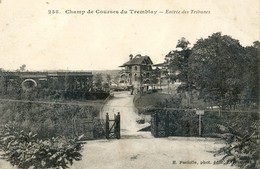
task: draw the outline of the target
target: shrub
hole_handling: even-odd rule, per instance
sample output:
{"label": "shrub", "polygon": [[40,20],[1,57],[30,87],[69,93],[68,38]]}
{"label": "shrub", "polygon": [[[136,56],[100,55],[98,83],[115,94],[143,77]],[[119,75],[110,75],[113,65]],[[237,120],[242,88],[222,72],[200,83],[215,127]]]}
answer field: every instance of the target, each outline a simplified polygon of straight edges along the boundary
{"label": "shrub", "polygon": [[[73,138],[86,133],[82,132],[77,132],[77,130],[82,130],[82,128],[77,127],[76,124],[80,126],[85,123],[86,120],[93,121],[94,117],[97,117],[99,113],[99,107],[92,106],[78,105],[69,105],[71,104],[65,105],[55,104],[53,105],[33,103],[7,103],[0,105],[0,124],[6,124],[11,121],[15,121],[19,128],[29,133],[30,132],[37,133],[37,137],[42,139],[54,137],[61,135],[66,137]],[[87,139],[92,139],[91,137]]]}
{"label": "shrub", "polygon": [[6,125],[1,132],[0,143],[0,149],[4,152],[2,155],[3,159],[9,161],[12,165],[22,169],[35,168],[67,168],[72,165],[74,160],[81,160],[82,156],[80,152],[82,148],[82,142],[78,142],[76,139],[72,140],[69,140],[63,137],[54,137],[50,139],[41,140],[37,138],[37,135],[31,132],[27,133],[22,130],[22,131],[17,130],[16,126],[12,124],[13,125]]}
{"label": "shrub", "polygon": [[243,129],[245,128],[237,125],[231,124],[227,127],[223,125],[219,125],[219,128],[222,132],[221,136],[225,141],[226,145],[219,150],[215,155],[225,155],[222,159],[222,161],[226,164],[236,165],[237,166],[242,169],[259,169],[260,167],[260,151],[259,147],[260,141],[260,133],[259,135],[260,127],[259,122],[252,122],[249,129]]}

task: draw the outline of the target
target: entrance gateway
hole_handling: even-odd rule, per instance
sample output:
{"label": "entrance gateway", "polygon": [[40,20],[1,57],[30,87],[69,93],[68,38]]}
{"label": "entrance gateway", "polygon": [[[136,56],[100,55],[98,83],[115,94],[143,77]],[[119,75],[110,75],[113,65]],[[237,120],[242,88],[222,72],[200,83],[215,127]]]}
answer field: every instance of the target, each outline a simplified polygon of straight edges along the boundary
{"label": "entrance gateway", "polygon": [[107,112],[106,115],[106,120],[105,124],[106,134],[106,139],[119,139],[121,138],[120,129],[120,114],[118,111],[118,115],[114,114],[114,119],[109,119],[109,116]]}

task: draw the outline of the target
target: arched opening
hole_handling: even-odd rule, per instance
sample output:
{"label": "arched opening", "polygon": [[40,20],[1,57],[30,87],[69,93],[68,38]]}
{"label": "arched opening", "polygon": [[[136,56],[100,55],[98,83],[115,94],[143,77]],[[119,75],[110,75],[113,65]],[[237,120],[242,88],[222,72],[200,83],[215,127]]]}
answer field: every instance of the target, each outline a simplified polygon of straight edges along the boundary
{"label": "arched opening", "polygon": [[37,87],[37,82],[35,80],[31,79],[26,79],[22,82],[21,86],[23,90],[27,91],[32,90]]}

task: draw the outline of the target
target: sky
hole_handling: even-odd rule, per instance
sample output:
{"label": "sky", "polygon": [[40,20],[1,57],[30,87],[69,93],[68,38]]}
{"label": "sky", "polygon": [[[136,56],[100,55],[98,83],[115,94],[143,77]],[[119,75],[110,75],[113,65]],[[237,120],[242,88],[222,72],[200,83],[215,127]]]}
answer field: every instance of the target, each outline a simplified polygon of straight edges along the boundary
{"label": "sky", "polygon": [[[148,1],[142,0],[134,0],[130,1],[122,0],[68,0],[64,1],[56,0],[25,0],[21,1],[13,0],[1,0],[0,7],[0,68],[7,70],[16,70],[24,63],[28,70],[96,70],[118,69],[120,65],[129,60],[129,54],[137,55],[138,54],[150,56],[154,64],[163,62],[166,54],[175,49],[178,39],[184,37],[193,44],[200,38],[206,38],[216,32],[222,32],[223,35],[229,35],[238,40],[244,46],[252,45],[254,41],[259,40],[260,20],[259,13],[260,5],[258,0],[250,0],[246,1],[240,0],[181,0],[152,0]],[[124,10],[129,13],[124,14],[97,14],[95,10]],[[146,10],[159,11],[155,14],[130,14],[128,10],[134,10],[138,11]],[[210,11],[210,14],[181,14],[183,10],[189,11],[193,10]],[[65,10],[82,11],[92,10],[94,14],[66,14]],[[165,10],[180,11],[180,14],[166,14]],[[48,10],[59,10],[60,14],[48,14]]]}

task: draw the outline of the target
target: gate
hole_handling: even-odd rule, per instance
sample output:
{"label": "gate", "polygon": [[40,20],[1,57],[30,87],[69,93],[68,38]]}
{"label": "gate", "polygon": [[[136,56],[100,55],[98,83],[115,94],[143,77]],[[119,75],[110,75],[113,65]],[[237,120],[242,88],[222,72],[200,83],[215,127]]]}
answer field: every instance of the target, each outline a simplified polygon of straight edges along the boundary
{"label": "gate", "polygon": [[115,113],[114,115],[114,119],[111,119],[110,121],[108,113],[106,115],[106,139],[120,139],[120,113],[118,112],[117,116]]}
{"label": "gate", "polygon": [[198,124],[197,115],[192,111],[181,111],[177,110],[179,111],[166,112],[164,111],[160,112],[156,112],[151,115],[151,134],[155,137],[159,137],[178,136],[183,136],[187,137],[192,136],[197,136],[198,134]]}
{"label": "gate", "polygon": [[155,137],[168,137],[169,135],[169,115],[168,113],[158,114],[157,112],[151,115],[151,134]]}

